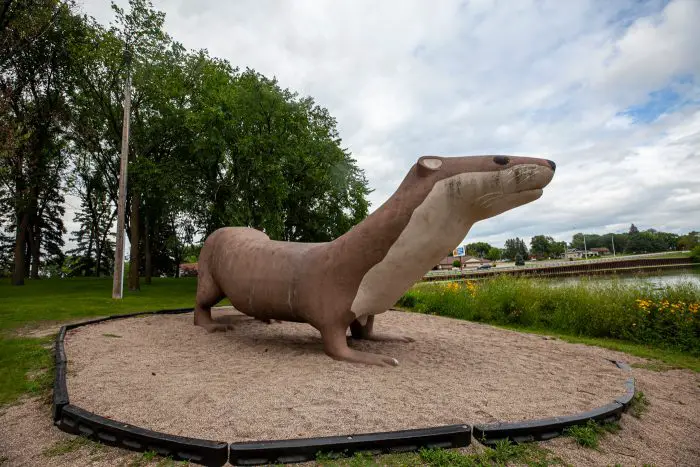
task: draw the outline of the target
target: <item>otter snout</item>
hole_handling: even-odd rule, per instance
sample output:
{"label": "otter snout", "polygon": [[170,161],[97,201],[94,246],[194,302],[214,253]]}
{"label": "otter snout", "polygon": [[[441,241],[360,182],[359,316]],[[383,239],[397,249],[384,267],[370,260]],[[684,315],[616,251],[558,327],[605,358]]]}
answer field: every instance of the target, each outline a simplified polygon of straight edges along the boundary
{"label": "otter snout", "polygon": [[501,171],[499,175],[503,194],[509,194],[520,193],[526,191],[542,189],[552,180],[556,166],[554,162],[547,160],[548,167],[538,164],[521,164],[510,167]]}

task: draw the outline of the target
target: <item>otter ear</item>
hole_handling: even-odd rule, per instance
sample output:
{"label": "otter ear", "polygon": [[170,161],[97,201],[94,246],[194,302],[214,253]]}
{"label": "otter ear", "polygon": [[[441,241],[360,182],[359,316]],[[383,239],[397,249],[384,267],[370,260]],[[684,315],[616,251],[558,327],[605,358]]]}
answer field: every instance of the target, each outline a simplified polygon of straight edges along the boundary
{"label": "otter ear", "polygon": [[425,156],[418,159],[417,163],[418,167],[418,174],[421,176],[425,176],[440,169],[442,165],[442,160],[439,158],[431,156]]}

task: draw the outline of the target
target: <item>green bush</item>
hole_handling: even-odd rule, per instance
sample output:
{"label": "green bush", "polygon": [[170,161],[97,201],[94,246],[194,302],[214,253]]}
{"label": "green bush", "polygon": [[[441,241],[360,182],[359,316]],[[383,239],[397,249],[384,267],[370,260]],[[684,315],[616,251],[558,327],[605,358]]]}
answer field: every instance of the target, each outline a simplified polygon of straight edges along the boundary
{"label": "green bush", "polygon": [[481,281],[452,282],[444,284],[420,284],[408,291],[399,301],[398,305],[419,312],[489,323],[546,329],[584,337],[612,338],[673,349],[700,355],[700,288],[690,283],[678,283],[659,289],[642,280],[629,284],[616,279],[591,282],[585,278],[573,283],[558,283],[544,279],[522,278],[504,275]]}
{"label": "green bush", "polygon": [[700,245],[697,245],[691,250],[690,257],[693,262],[695,262],[700,263]]}

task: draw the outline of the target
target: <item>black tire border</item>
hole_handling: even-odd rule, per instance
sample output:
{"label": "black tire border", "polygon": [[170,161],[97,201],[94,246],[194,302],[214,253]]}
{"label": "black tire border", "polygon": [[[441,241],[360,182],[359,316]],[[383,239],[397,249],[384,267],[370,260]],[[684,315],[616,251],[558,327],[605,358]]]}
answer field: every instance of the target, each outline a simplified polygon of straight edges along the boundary
{"label": "black tire border", "polygon": [[389,453],[417,451],[422,448],[455,448],[468,446],[471,442],[471,426],[464,424],[418,429],[323,437],[268,441],[231,443],[229,460],[232,465],[282,464],[312,461],[321,453],[331,456],[350,456],[357,452],[368,452],[373,455]]}
{"label": "black tire border", "polygon": [[[507,439],[515,443],[545,440],[561,435],[567,427],[586,423],[590,420],[601,421],[618,420],[635,397],[635,380],[631,377],[625,381],[625,393],[607,404],[578,414],[514,422],[470,425],[466,423],[426,428],[324,437],[233,443],[177,436],[154,431],[109,419],[70,404],[66,377],[67,363],[64,342],[67,331],[78,327],[107,321],[151,314],[179,314],[192,312],[194,308],[176,308],[107,316],[62,326],[57,335],[54,349],[55,357],[55,373],[52,402],[52,413],[54,424],[63,431],[82,436],[107,444],[138,452],[150,450],[171,458],[209,466],[222,466],[229,462],[233,465],[257,465],[271,463],[293,463],[314,460],[319,452],[346,456],[363,450],[373,455],[382,453],[416,451],[425,448],[456,448],[469,446],[473,438],[485,445],[492,445],[501,440]],[[624,371],[631,372],[630,366],[621,361],[609,360]]]}
{"label": "black tire border", "polygon": [[[590,410],[571,415],[551,417],[539,419],[510,422],[500,422],[485,424],[478,424],[473,427],[473,435],[476,440],[485,445],[493,445],[502,440],[508,440],[514,443],[548,440],[562,435],[567,427],[586,424],[590,420],[598,422],[610,422],[619,420],[622,414],[628,407],[635,395],[635,379],[630,377],[624,382],[625,393],[608,403]],[[619,368],[626,372],[631,372],[631,367],[624,362],[615,360],[608,360]]]}

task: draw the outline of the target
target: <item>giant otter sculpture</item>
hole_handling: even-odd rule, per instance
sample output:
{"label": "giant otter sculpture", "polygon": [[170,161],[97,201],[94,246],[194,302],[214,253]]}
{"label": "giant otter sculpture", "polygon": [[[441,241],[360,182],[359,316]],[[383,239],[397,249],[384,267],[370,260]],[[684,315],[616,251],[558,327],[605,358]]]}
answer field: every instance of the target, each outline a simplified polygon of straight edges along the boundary
{"label": "giant otter sculpture", "polygon": [[200,254],[194,323],[212,332],[229,329],[231,324],[216,321],[211,315],[211,307],[226,297],[239,312],[264,321],[276,320],[308,323],[320,332],[325,353],[335,359],[350,362],[379,365],[398,365],[398,361],[391,357],[355,350],[347,345],[347,328],[356,339],[412,341],[410,337],[377,334],[374,329],[374,316],[392,307],[403,294],[457,244],[463,240],[474,223],[536,200],[554,176],[555,163],[545,159],[497,155],[456,157],[423,156],[413,165],[396,191],[384,204],[342,236],[327,243],[302,243],[271,240],[265,233],[251,228],[231,227],[218,229],[207,237]]}

